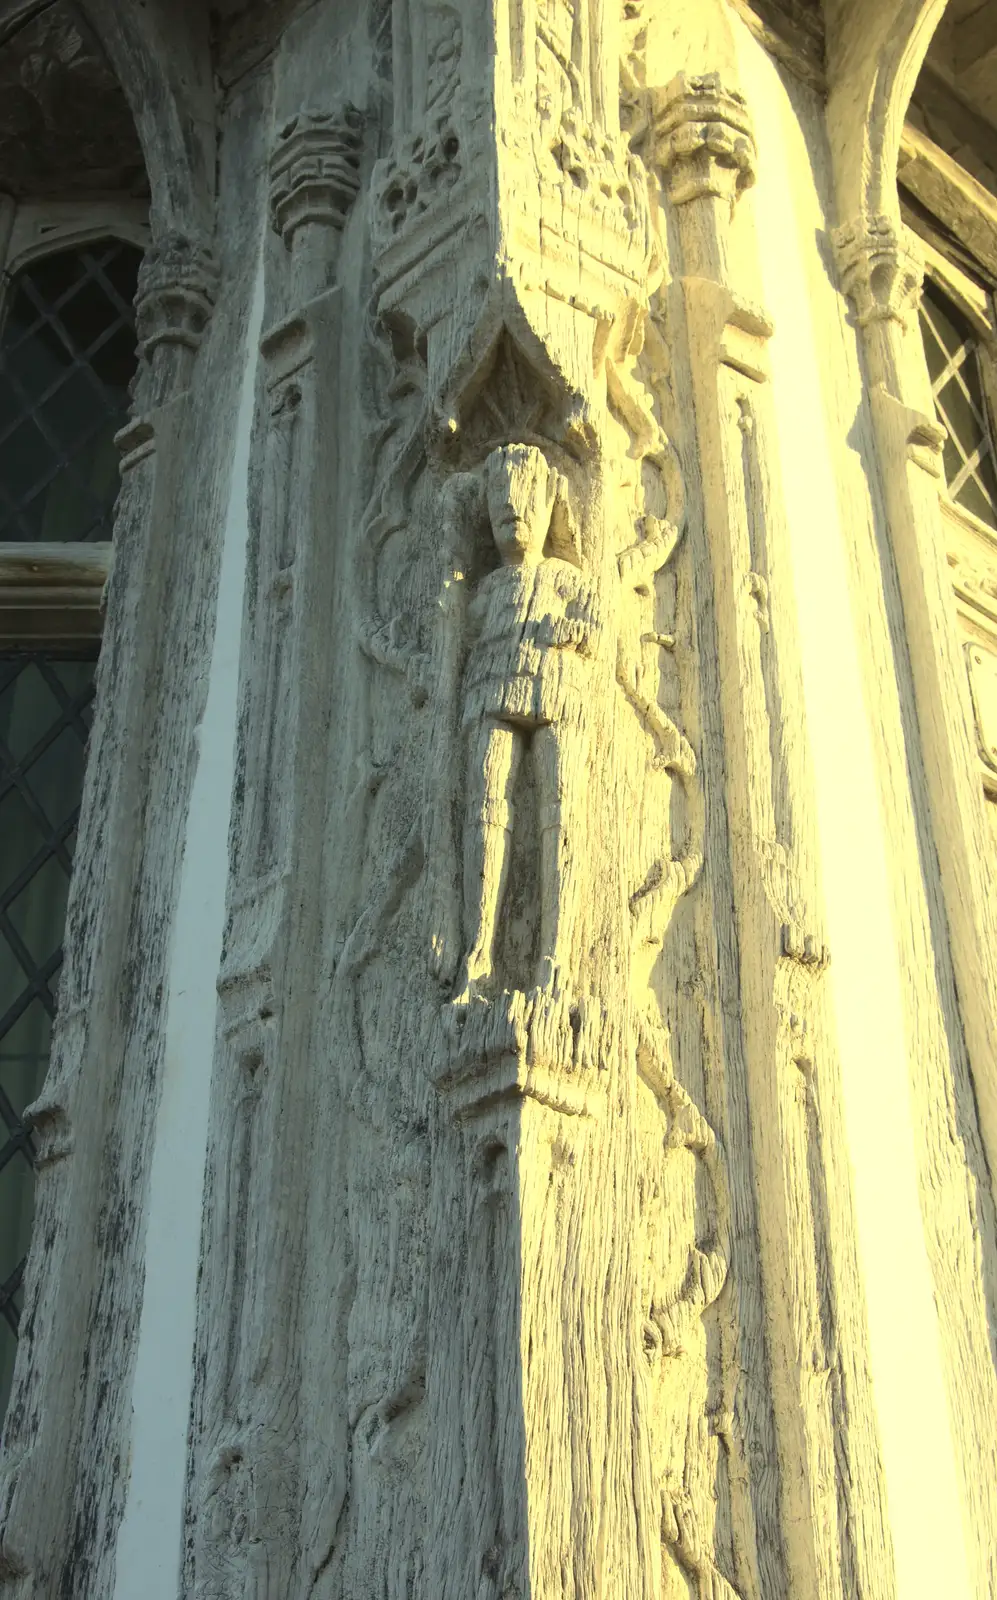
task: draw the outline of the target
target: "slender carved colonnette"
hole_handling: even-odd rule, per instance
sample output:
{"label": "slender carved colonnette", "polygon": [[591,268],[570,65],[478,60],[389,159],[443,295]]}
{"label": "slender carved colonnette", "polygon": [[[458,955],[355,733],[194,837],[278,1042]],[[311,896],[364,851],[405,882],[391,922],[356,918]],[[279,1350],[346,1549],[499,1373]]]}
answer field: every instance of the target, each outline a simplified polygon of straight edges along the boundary
{"label": "slender carved colonnette", "polygon": [[262,469],[254,510],[240,732],[241,768],[232,887],[218,992],[220,1005],[219,1096],[206,1214],[204,1315],[199,1333],[198,1428],[188,1493],[193,1526],[188,1575],[194,1593],[209,1600],[246,1594],[280,1599],[310,1585],[328,1556],[338,1514],[343,1447],[329,1418],[328,1382],[316,1383],[302,1329],[305,1304],[318,1302],[333,1316],[320,1262],[311,1268],[308,1234],[313,1185],[287,1182],[302,1161],[318,1116],[329,1116],[328,1096],[311,1077],[313,1014],[294,1000],[295,973],[313,968],[320,932],[314,841],[321,835],[323,797],[316,766],[328,723],[328,635],[337,575],[332,539],[342,290],[335,284],[343,231],[358,190],[365,119],[349,104],[308,110],[282,124],[271,152],[268,216],[284,247],[275,249],[267,289],[272,321],[261,342],[263,385],[254,441]]}
{"label": "slender carved colonnette", "polygon": [[[747,1459],[770,1459],[773,1472],[741,1476],[747,1491],[738,1514],[755,1525],[758,1568],[770,1581],[777,1560],[793,1593],[838,1593],[850,1572],[877,1563],[882,1490],[856,1313],[857,1262],[827,1124],[837,1113],[837,1063],[825,1018],[827,953],[815,865],[815,827],[791,578],[791,543],[786,523],[767,345],[776,329],[765,309],[756,303],[757,247],[740,198],[756,179],[757,154],[746,102],[727,74],[682,74],[652,94],[654,153],[676,214],[679,280],[672,295],[694,401],[694,431],[688,443],[699,465],[702,525],[696,555],[704,643],[703,673],[716,695],[716,722],[725,751],[722,777],[736,952],[733,963],[721,953],[720,983],[735,985],[738,1016],[723,1020],[726,1076],[743,1097],[736,1116],[751,1145],[751,1162],[739,1159],[736,1174],[740,1216],[755,1215],[759,1291],[766,1302],[766,1343],[777,1380],[763,1406],[747,1372],[734,1380],[734,1412],[748,1424]],[[753,1314],[745,1234],[731,1234],[733,1289],[745,1318]],[[852,1414],[866,1417],[868,1433],[851,1425]],[[758,1582],[742,1564],[739,1579]]]}

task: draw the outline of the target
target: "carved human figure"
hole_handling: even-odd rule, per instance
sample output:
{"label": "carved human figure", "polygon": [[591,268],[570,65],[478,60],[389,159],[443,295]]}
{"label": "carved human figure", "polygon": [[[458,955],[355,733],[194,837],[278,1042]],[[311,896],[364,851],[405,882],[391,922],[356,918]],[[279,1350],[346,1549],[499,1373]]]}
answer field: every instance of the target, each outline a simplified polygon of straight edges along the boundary
{"label": "carved human figure", "polygon": [[663,711],[639,689],[632,663],[625,659],[619,625],[623,592],[643,589],[670,557],[680,534],[677,526],[647,517],[642,537],[607,567],[583,562],[563,477],[534,445],[510,444],[492,451],[483,467],[484,499],[500,564],[485,576],[467,609],[468,639],[461,689],[461,725],[467,748],[463,863],[465,956],[456,989],[460,998],[480,987],[493,972],[496,935],[510,869],[515,787],[525,759],[532,764],[540,857],[540,927],[537,986],[545,991],[558,987],[565,972],[582,849],[580,801],[584,793],[593,718],[619,685],[656,742],[660,764],[691,776],[695,763],[686,741]]}
{"label": "carved human figure", "polygon": [[602,591],[598,576],[579,564],[564,480],[534,446],[508,445],[491,452],[483,468],[486,503],[500,564],[484,578],[469,608],[471,639],[463,680],[462,724],[467,740],[467,775],[464,841],[464,896],[466,955],[457,990],[466,994],[491,974],[498,920],[510,866],[514,787],[524,758],[533,763],[540,853],[540,943],[538,984],[545,988],[555,985],[563,964],[564,908],[571,902],[571,876],[579,854],[573,800],[587,759],[590,702],[597,689],[592,675],[609,676]]}

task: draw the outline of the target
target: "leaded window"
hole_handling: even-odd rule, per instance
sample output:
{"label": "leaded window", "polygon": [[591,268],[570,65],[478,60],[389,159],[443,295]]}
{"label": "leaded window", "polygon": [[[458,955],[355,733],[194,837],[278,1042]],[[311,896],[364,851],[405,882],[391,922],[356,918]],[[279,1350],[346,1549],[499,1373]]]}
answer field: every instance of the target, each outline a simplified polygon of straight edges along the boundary
{"label": "leaded window", "polygon": [[0,341],[0,540],[56,542],[109,539],[118,481],[117,459],[113,439],[127,416],[128,388],[135,365],[134,300],[139,251],[114,239],[46,256],[21,272],[13,285]]}
{"label": "leaded window", "polygon": [[34,1200],[34,1142],[27,1110],[38,1096],[47,1070],[61,964],[63,933],[92,710],[102,572],[119,483],[114,436],[127,416],[128,392],[136,361],[133,303],[140,250],[110,237],[37,259],[14,277],[6,291],[0,347],[0,1419],[4,1411],[12,1377]]}
{"label": "leaded window", "polygon": [[21,1288],[31,1224],[33,1143],[23,1112],[39,1094],[46,1070],[62,953],[63,926],[71,870],[93,693],[94,660],[56,660],[42,653],[0,661],[0,1220],[0,1378],[4,1395],[9,1385],[21,1307]]}
{"label": "leaded window", "polygon": [[930,278],[925,280],[920,317],[925,351],[936,412],[947,433],[943,458],[950,498],[992,527],[997,527],[997,456],[981,366],[979,341],[967,319]]}

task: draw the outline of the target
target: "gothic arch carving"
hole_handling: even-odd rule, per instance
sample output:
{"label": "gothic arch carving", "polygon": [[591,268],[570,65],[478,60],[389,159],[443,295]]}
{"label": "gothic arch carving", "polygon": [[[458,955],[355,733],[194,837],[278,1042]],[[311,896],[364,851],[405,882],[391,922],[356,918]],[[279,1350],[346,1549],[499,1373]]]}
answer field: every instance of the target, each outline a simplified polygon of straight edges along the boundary
{"label": "gothic arch carving", "polygon": [[214,254],[216,123],[208,11],[194,0],[153,0],[140,7],[121,8],[111,0],[83,0],[82,10],[115,71],[133,114],[150,186],[150,245],[140,274],[136,304],[139,351],[151,379],[137,394],[140,411],[187,386],[191,358],[198,348],[217,296],[218,268]]}
{"label": "gothic arch carving", "polygon": [[131,107],[147,168],[151,190],[151,227],[154,241],[168,234],[208,237],[212,236],[215,181],[215,116],[207,8],[192,0],[151,0],[143,6],[121,6],[113,0],[82,0],[83,12],[105,50]]}
{"label": "gothic arch carving", "polygon": [[895,225],[900,222],[896,175],[903,122],[918,74],[932,38],[946,8],[947,0],[824,0],[829,88],[827,119],[836,179],[840,219],[844,224],[860,217],[888,217]]}

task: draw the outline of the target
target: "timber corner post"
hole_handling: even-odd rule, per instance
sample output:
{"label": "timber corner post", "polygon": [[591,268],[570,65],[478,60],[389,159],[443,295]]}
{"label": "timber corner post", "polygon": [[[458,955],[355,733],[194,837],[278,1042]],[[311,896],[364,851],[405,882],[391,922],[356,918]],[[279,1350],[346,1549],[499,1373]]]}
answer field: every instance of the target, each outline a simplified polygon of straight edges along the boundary
{"label": "timber corner post", "polygon": [[[807,505],[786,455],[794,421],[778,411],[792,301],[758,291],[776,250],[755,219],[812,214],[811,133],[822,111],[798,83],[772,115],[751,85],[778,70],[725,0],[391,0],[249,6],[210,41],[207,4],[78,0],[131,89],[153,180],[152,237],[136,300],[139,376],[126,429],[102,669],[115,689],[99,701],[68,926],[66,974],[51,1074],[34,1112],[45,1272],[30,1283],[1,1495],[0,1592],[130,1595],[159,1522],[158,1577],[193,1600],[763,1600],[896,1599],[864,1295],[878,1257],[859,1256],[832,1001],[838,1001],[819,868],[835,847],[809,769],[839,725],[820,713],[800,622],[820,585],[801,583]],[[961,1013],[991,1143],[997,1149],[997,1075],[991,1083],[992,912],[967,876],[980,844],[938,553],[939,432],[911,349],[922,267],[894,203],[896,84],[915,68],[888,36],[921,37],[943,0],[821,0],[829,26],[830,130],[841,216],[834,249],[864,348],[886,515],[896,555]],[[205,1141],[204,1183],[176,1258],[190,1304],[161,1293],[177,1188],[153,1185],[171,1050],[204,1093],[175,1135]],[[186,1053],[166,1025],[185,967],[163,957],[200,913],[176,903],[210,851],[219,937]],[[172,1408],[174,1489],[161,1493],[162,1358],[172,1341],[184,1404]],[[232,751],[200,826],[201,723]],[[980,1309],[942,1327],[945,1348],[990,1361]],[[769,142],[781,115],[808,159],[800,188]],[[966,1212],[949,1287],[972,1280],[978,1237]],[[886,99],[892,108],[869,175],[856,142]],[[215,627],[225,703],[216,723],[205,716]],[[881,1186],[882,1120],[868,1117],[867,1169]],[[860,1115],[872,1045],[846,1081]],[[840,717],[848,732],[868,683],[857,673]],[[784,275],[804,299],[815,254]]]}
{"label": "timber corner post", "polygon": [[[292,76],[276,97],[295,106],[276,118],[268,153],[266,203],[269,235],[264,254],[265,309],[252,445],[262,469],[250,514],[250,579],[245,593],[238,739],[241,769],[232,836],[226,931],[218,980],[219,1036],[214,1078],[194,1401],[196,1422],[188,1471],[187,1514],[193,1533],[186,1555],[187,1580],[206,1593],[289,1594],[301,1575],[309,1585],[328,1559],[343,1498],[341,1460],[346,1448],[329,1398],[328,1349],[313,1350],[304,1335],[308,1304],[336,1305],[328,1238],[335,1203],[323,1181],[336,1140],[328,1088],[311,1077],[321,1008],[294,1002],[301,973],[313,970],[322,943],[321,878],[314,864],[324,825],[323,759],[330,704],[329,620],[343,575],[336,553],[340,485],[336,427],[339,410],[343,291],[339,278],[343,238],[360,187],[366,116],[347,99],[302,99]],[[289,1186],[286,1173],[307,1161],[315,1139],[323,1173]],[[242,1230],[247,1214],[262,1221],[248,1244]],[[316,1195],[327,1204],[314,1242]]]}
{"label": "timber corner post", "polygon": [[846,0],[835,0],[829,19],[830,88],[828,118],[839,220],[833,239],[841,288],[853,306],[865,357],[879,476],[885,502],[889,539],[899,584],[929,800],[965,1036],[991,1174],[997,1171],[997,1059],[992,1022],[997,1002],[997,933],[983,795],[975,774],[975,736],[969,682],[952,607],[939,500],[944,481],[942,450],[945,434],[936,419],[924,359],[917,345],[917,317],[924,267],[918,243],[901,219],[896,177],[903,122],[919,68],[944,8],[943,0],[885,0],[862,13]]}
{"label": "timber corner post", "polygon": [[[703,694],[715,693],[714,728],[723,741],[723,808],[714,804],[706,838],[715,855],[714,893],[727,874],[737,941],[732,954],[718,947],[718,971],[739,999],[721,1034],[740,1182],[749,1174],[753,1198],[741,1198],[755,1216],[772,1379],[770,1403],[777,1470],[748,1494],[758,1544],[769,1562],[780,1560],[793,1593],[838,1592],[845,1561],[870,1575],[878,1568],[884,1489],[863,1355],[863,1317],[850,1194],[835,1169],[834,1140],[840,1137],[840,1067],[827,1017],[825,973],[830,958],[825,934],[791,562],[768,349],[776,327],[758,298],[759,256],[748,194],[760,176],[750,109],[727,62],[719,71],[684,72],[651,93],[653,150],[679,247],[668,302],[695,408],[683,438],[684,459],[697,462],[698,486],[691,523],[702,648],[717,664],[702,660]],[[839,1333],[826,1326],[822,1297],[831,1283]],[[741,1272],[748,1272],[743,1233],[734,1248]],[[867,1435],[850,1424],[849,1411],[866,1418]],[[748,1411],[741,1395],[734,1408],[743,1429]],[[794,1285],[791,1303],[780,1288],[787,1275]]]}
{"label": "timber corner post", "polygon": [[[170,54],[157,43],[159,12],[114,18],[95,0],[87,19],[126,86],[150,78],[157,89],[135,114],[152,193],[152,237],[139,271],[135,309],[139,364],[132,386],[131,418],[117,436],[122,484],[115,512],[113,565],[107,587],[96,713],[92,728],[64,940],[65,957],[48,1073],[31,1115],[38,1147],[34,1237],[46,1243],[30,1255],[17,1376],[4,1427],[5,1471],[0,1493],[0,1588],[36,1593],[87,1582],[108,1593],[109,1562],[122,1511],[129,1430],[129,1394],[141,1294],[141,1224],[150,1170],[156,1091],[162,1070],[160,1025],[167,947],[160,933],[177,907],[175,862],[150,871],[144,802],[163,746],[191,738],[197,699],[178,706],[160,669],[172,654],[202,596],[201,583],[217,550],[213,508],[199,508],[207,528],[203,568],[196,542],[176,539],[194,444],[195,368],[222,293],[214,239],[213,120],[200,116],[207,63],[200,36],[190,38],[189,70],[181,82],[170,78]],[[189,797],[184,776],[173,794],[180,814]],[[105,1368],[121,1377],[109,1404]],[[130,1011],[121,1006],[128,985],[135,986]],[[147,1060],[149,1036],[159,1041]]]}
{"label": "timber corner post", "polygon": [[[658,617],[654,578],[672,559],[684,527],[684,480],[642,336],[663,265],[647,169],[620,128],[620,60],[628,41],[604,7],[578,14],[579,39],[515,6],[492,39],[480,7],[397,7],[393,147],[375,168],[370,203],[375,265],[372,297],[394,409],[377,450],[352,556],[357,663],[349,895],[333,950],[332,1007],[344,1042],[342,1093],[351,1117],[348,1163],[350,1246],[357,1268],[347,1365],[351,1487],[336,1558],[356,1591],[378,1588],[390,1537],[411,1539],[413,1481],[392,1501],[389,1476],[425,1441],[433,1486],[423,1564],[429,1590],[441,1596],[598,1592],[609,1571],[616,1590],[652,1600],[667,1566],[730,1592],[717,1563],[712,1490],[719,1445],[709,1426],[704,1318],[727,1278],[723,1168],[712,1131],[674,1075],[670,1041],[648,979],[677,905],[701,870],[701,805],[695,753],[658,698],[663,657],[675,644]],[[384,1340],[385,1292],[369,1253],[387,1219],[371,1179],[401,1160],[412,1211],[400,1224],[429,1262],[425,1302],[401,1345]],[[691,1197],[706,1173],[706,1220]],[[414,1066],[397,1073],[398,1040]]]}

